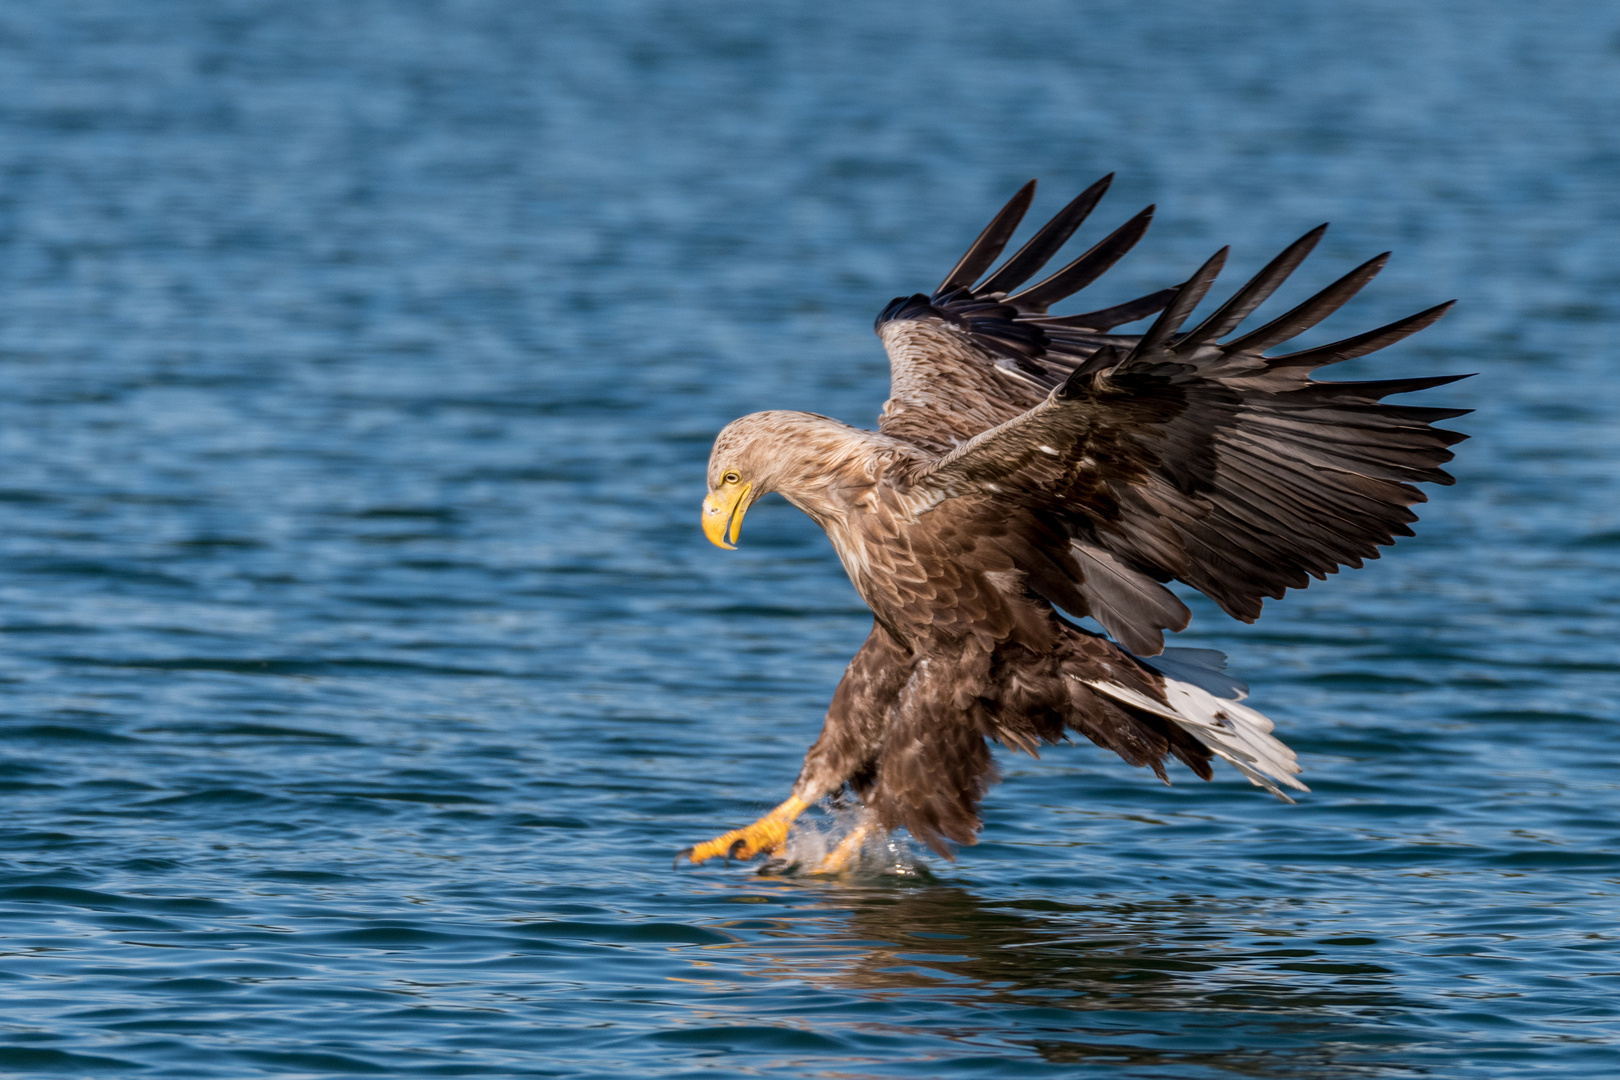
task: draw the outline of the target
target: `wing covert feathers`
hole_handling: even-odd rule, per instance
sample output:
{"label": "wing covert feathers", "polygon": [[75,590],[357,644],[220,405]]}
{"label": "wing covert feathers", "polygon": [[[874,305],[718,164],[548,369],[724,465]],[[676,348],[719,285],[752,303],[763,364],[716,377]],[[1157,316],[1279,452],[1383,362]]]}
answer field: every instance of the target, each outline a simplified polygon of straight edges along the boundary
{"label": "wing covert feathers", "polygon": [[[1452,483],[1442,468],[1463,436],[1431,425],[1467,411],[1388,405],[1384,398],[1444,384],[1462,376],[1354,382],[1315,381],[1314,369],[1377,351],[1433,324],[1450,306],[1445,303],[1356,336],[1289,354],[1265,354],[1336,312],[1380,271],[1388,255],[1367,261],[1281,315],[1244,334],[1238,328],[1299,267],[1326,230],[1320,225],[1295,241],[1204,319],[1182,331],[1222,270],[1224,248],[1179,286],[1081,316],[1050,316],[1048,306],[1093,282],[1140,238],[1152,214],[1148,209],[1045,280],[1010,293],[1043,266],[1089,214],[1108,185],[1105,177],[1075,200],[979,286],[974,285],[1005,247],[1034,192],[1027,185],[985,231],[935,294],[897,298],[879,317],[878,330],[891,357],[892,386],[879,429],[935,457],[908,480],[929,505],[960,498],[984,500],[1038,516],[1044,558],[1063,569],[1073,586],[1045,589],[1046,598],[1078,616],[1091,615],[1134,653],[1151,656],[1162,648],[1162,631],[1186,626],[1186,608],[1163,585],[1173,578],[1203,592],[1235,618],[1253,622],[1266,599],[1379,555],[1379,548],[1411,533],[1412,505],[1426,500],[1416,483]],[[1140,336],[1111,334],[1116,325],[1158,313]]]}

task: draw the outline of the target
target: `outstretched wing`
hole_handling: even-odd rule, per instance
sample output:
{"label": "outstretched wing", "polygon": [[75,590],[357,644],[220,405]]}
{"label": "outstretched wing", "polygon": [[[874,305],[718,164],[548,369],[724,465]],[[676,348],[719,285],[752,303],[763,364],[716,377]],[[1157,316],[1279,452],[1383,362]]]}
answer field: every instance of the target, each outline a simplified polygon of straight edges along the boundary
{"label": "outstretched wing", "polygon": [[1214,281],[1227,253],[1220,251],[1179,288],[1147,332],[1127,344],[1115,341],[1096,347],[1033,406],[964,442],[913,477],[914,488],[930,500],[971,497],[1034,511],[1047,528],[1024,543],[1030,586],[1073,614],[1093,616],[1131,651],[1149,656],[1162,650],[1162,630],[1184,628],[1187,610],[1161,583],[1177,579],[1203,592],[1234,617],[1247,622],[1259,616],[1262,600],[1373,557],[1417,519],[1408,507],[1425,499],[1415,482],[1453,483],[1440,466],[1452,458],[1449,447],[1467,436],[1430,426],[1470,410],[1385,405],[1384,397],[1446,384],[1464,376],[1357,382],[1314,382],[1312,370],[1379,350],[1435,322],[1449,303],[1339,342],[1278,357],[1263,353],[1323,320],[1373,278],[1388,257],[1382,254],[1260,328],[1220,343],[1277,288],[1322,236],[1320,227],[1299,239],[1194,329],[1181,329]]}
{"label": "outstretched wing", "polygon": [[1085,288],[1112,267],[1143,235],[1154,213],[1151,205],[1058,271],[1033,285],[1025,285],[1063,247],[1096,205],[1112,181],[1112,173],[1082,192],[999,268],[979,282],[1005,248],[1032,201],[1036,182],[1027,183],[991,222],[932,294],[895,298],[878,317],[875,326],[891,361],[891,392],[880,421],[879,430],[928,450],[941,453],[1037,404],[1080,363],[1106,345],[1135,345],[1137,337],[1112,335],[1107,331],[1160,312],[1176,293],[1168,289],[1099,311],[1062,317],[1048,316],[1049,306]]}

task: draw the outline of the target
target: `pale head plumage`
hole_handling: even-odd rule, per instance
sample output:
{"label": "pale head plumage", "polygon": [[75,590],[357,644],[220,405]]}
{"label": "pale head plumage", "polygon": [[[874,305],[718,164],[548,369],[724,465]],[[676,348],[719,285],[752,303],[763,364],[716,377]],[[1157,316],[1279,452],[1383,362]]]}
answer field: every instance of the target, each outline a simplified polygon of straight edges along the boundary
{"label": "pale head plumage", "polygon": [[707,484],[712,495],[723,493],[730,487],[749,486],[746,502],[737,508],[744,511],[764,494],[777,493],[819,521],[842,514],[858,490],[869,486],[898,450],[893,439],[816,414],[781,410],[754,413],[729,423],[717,436],[710,455]]}

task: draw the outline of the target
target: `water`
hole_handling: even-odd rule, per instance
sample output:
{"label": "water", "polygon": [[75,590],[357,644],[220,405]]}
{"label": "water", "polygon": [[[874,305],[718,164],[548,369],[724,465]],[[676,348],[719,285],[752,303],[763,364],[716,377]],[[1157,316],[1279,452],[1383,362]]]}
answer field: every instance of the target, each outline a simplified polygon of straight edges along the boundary
{"label": "water", "polygon": [[[445,1076],[1591,1077],[1616,1070],[1620,853],[1615,626],[1620,590],[1616,331],[1620,329],[1620,15],[1601,4],[1389,3],[789,4],[65,0],[0,7],[0,1045],[0,1074],[208,1077]],[[710,549],[696,528],[707,442],[728,418],[763,407],[805,408],[870,423],[887,384],[870,318],[892,295],[930,286],[1019,182],[1040,175],[1044,210],[1109,169],[1120,173],[1104,223],[1156,200],[1161,218],[1098,304],[1171,283],[1230,240],[1237,278],[1321,219],[1337,223],[1287,299],[1390,246],[1391,269],[1327,329],[1349,333],[1454,296],[1463,304],[1442,324],[1352,374],[1482,373],[1430,398],[1475,407],[1455,473],[1392,557],[1293,595],[1244,628],[1200,601],[1183,645],[1223,648],[1305,762],[1315,794],[1286,808],[1233,776],[1166,787],[1087,746],[1004,760],[982,842],[953,865],[911,853],[892,872],[838,883],[669,866],[675,849],[746,821],[783,797],[866,618],[818,530],[778,501],[753,511],[738,553]]]}

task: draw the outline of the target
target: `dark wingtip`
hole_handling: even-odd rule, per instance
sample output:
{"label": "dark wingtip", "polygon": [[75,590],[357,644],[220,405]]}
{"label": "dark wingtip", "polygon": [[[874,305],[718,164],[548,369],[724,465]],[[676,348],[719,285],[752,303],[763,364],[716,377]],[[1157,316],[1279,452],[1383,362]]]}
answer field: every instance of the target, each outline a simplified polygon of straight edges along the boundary
{"label": "dark wingtip", "polygon": [[1228,353],[1252,352],[1259,353],[1272,346],[1291,339],[1331,315],[1379,274],[1390,259],[1391,252],[1385,251],[1356,267],[1291,310],[1254,331],[1226,343],[1223,347]]}
{"label": "dark wingtip", "polygon": [[1110,173],[1089,186],[1067,204],[993,274],[976,288],[978,294],[1011,293],[1038,272],[1067,242],[1095,208],[1110,187],[1115,174]]}
{"label": "dark wingtip", "polygon": [[1229,246],[1224,246],[1213,255],[1185,282],[1177,288],[1176,296],[1142,336],[1130,354],[1131,358],[1140,357],[1160,347],[1177,331],[1205,296],[1223,267],[1230,250]]}
{"label": "dark wingtip", "polygon": [[1044,314],[1051,304],[1082,290],[1104,274],[1140,240],[1151,223],[1156,206],[1150,204],[1074,261],[1041,281],[1007,297],[1005,302],[1026,314]]}
{"label": "dark wingtip", "polygon": [[941,295],[973,284],[999,256],[1029,208],[1038,182],[1032,178],[1011,198],[977,237],[957,263],[934,291],[934,295]]}
{"label": "dark wingtip", "polygon": [[[1315,368],[1352,359],[1378,351],[1428,327],[1445,315],[1456,301],[1449,301],[1407,317],[1352,337],[1300,352],[1267,358],[1267,366],[1271,369],[1300,368]],[[1228,348],[1234,348],[1234,343],[1228,343]]]}
{"label": "dark wingtip", "polygon": [[1193,349],[1219,338],[1232,331],[1273,294],[1315,248],[1328,226],[1324,223],[1306,232],[1291,243],[1204,321],[1183,335],[1176,348],[1180,350]]}

